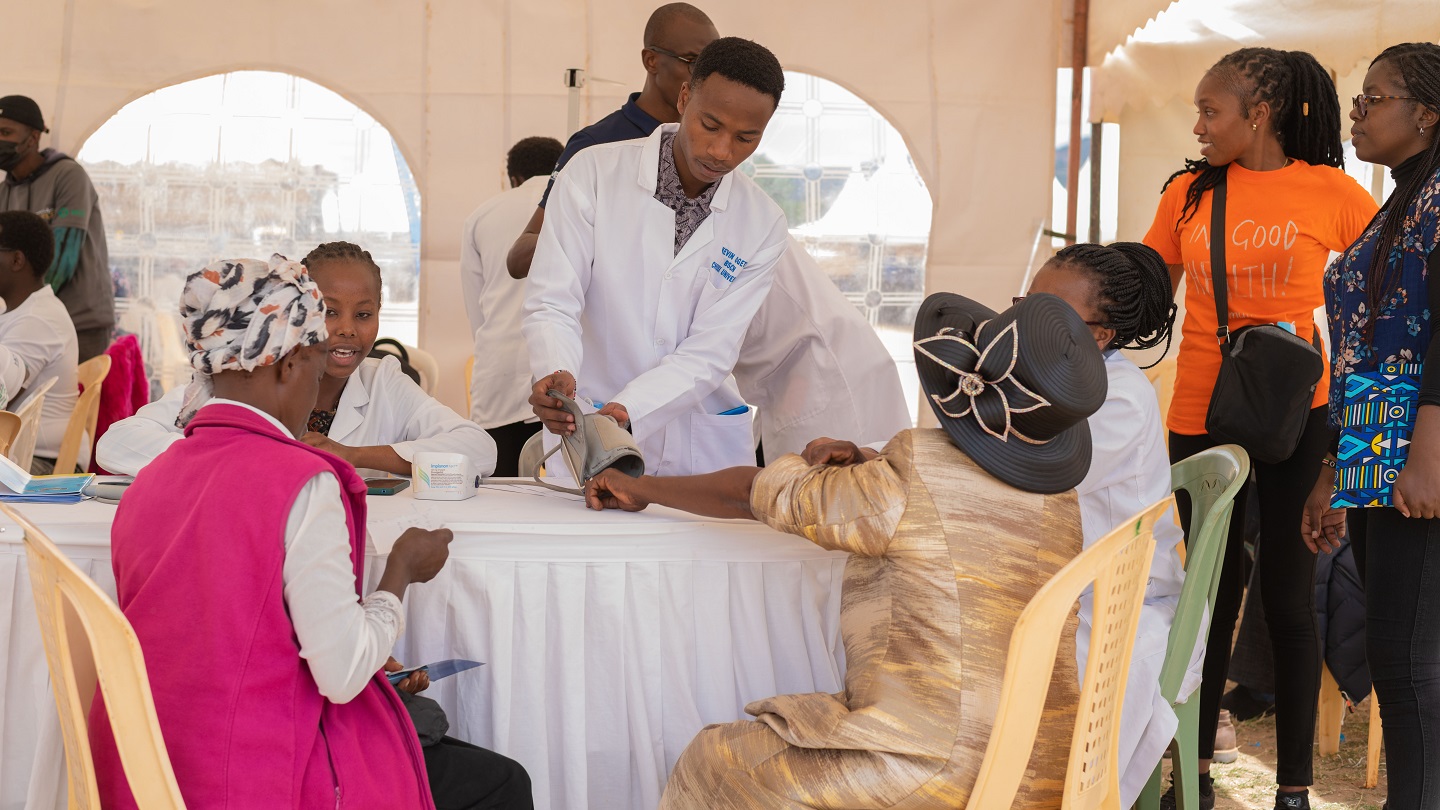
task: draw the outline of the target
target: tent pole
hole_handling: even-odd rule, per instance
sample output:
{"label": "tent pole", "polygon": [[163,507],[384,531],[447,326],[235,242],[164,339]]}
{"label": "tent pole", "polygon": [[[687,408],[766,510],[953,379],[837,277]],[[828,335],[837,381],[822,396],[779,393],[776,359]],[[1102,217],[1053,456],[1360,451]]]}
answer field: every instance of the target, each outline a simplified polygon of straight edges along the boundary
{"label": "tent pole", "polygon": [[1067,242],[1072,244],[1078,239],[1078,194],[1081,140],[1081,125],[1084,82],[1084,69],[1086,65],[1088,44],[1088,20],[1089,0],[1074,0],[1073,12],[1072,69],[1072,91],[1070,121],[1070,138],[1067,161],[1067,195],[1066,222]]}
{"label": "tent pole", "polygon": [[1102,164],[1103,123],[1095,122],[1090,125],[1091,140],[1090,145],[1090,191],[1089,206],[1090,212],[1088,240],[1093,243],[1101,243]]}

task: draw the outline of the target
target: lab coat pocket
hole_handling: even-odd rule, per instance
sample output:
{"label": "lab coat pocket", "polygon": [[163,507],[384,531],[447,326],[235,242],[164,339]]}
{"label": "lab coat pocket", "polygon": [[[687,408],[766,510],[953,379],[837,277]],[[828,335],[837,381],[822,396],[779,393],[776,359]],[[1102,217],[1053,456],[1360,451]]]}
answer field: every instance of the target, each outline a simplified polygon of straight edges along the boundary
{"label": "lab coat pocket", "polygon": [[752,410],[741,415],[689,414],[689,442],[691,473],[696,474],[737,466],[753,466],[755,462],[755,453],[752,429]]}

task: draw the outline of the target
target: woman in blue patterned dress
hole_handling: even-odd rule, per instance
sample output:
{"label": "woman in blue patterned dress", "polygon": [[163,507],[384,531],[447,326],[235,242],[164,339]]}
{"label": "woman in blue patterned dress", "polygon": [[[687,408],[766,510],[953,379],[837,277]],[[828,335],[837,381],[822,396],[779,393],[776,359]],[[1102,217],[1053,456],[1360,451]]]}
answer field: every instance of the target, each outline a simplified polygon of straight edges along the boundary
{"label": "woman in blue patterned dress", "polygon": [[[1394,507],[1371,507],[1349,517],[1355,533],[1355,555],[1367,587],[1367,655],[1381,709],[1388,762],[1389,810],[1440,808],[1440,364],[1426,360],[1440,357],[1440,331],[1431,328],[1440,304],[1440,138],[1440,46],[1426,42],[1392,46],[1373,60],[1350,114],[1354,147],[1360,159],[1390,167],[1397,187],[1359,239],[1330,266],[1325,278],[1333,360],[1329,414],[1331,427],[1339,429],[1347,374],[1376,372],[1385,363],[1424,364],[1418,402],[1411,412],[1413,431],[1406,464],[1393,486]],[[1302,533],[1315,550],[1326,550],[1332,543],[1318,524],[1334,478],[1333,453],[1307,507]]]}

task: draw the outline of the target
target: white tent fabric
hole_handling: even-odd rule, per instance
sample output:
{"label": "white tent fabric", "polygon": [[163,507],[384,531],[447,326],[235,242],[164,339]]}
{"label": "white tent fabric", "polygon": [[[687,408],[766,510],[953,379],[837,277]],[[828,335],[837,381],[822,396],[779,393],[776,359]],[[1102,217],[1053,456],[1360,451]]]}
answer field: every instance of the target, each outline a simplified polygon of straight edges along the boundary
{"label": "white tent fabric", "polygon": [[[504,152],[518,139],[532,134],[566,138],[567,99],[561,76],[572,66],[625,84],[590,83],[583,92],[580,120],[586,124],[614,110],[643,80],[639,59],[644,21],[661,0],[545,0],[536,2],[452,0],[70,0],[27,7],[23,35],[0,52],[0,92],[34,96],[46,113],[53,133],[45,143],[75,154],[88,136],[127,102],[181,81],[237,69],[279,70],[308,78],[346,96],[390,130],[414,175],[422,198],[420,342],[441,364],[440,398],[454,407],[463,407],[462,365],[470,346],[459,288],[459,233],[466,214],[502,188]],[[1024,270],[1036,223],[1049,214],[1056,60],[1061,25],[1054,4],[1040,0],[989,3],[972,0],[901,0],[880,11],[866,0],[836,0],[828,3],[761,0],[694,0],[712,16],[722,34],[745,36],[770,47],[786,67],[837,81],[881,112],[901,133],[934,201],[927,265],[927,289],[960,291],[995,305],[1009,298]]]}
{"label": "white tent fabric", "polygon": [[[1123,121],[1123,110],[1159,106],[1176,98],[1188,100],[1199,77],[1221,56],[1240,47],[1257,46],[1308,51],[1338,75],[1345,76],[1388,46],[1399,42],[1440,39],[1440,4],[1432,0],[1190,0],[1178,0],[1106,56],[1094,73],[1090,121]],[[1124,7],[1144,0],[1117,0],[1116,5]]]}

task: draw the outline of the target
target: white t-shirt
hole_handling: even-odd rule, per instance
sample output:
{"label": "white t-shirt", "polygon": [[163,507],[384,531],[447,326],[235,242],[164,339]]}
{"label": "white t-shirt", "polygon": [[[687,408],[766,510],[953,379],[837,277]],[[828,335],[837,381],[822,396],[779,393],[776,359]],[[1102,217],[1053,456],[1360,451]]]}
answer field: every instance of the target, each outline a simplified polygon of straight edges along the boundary
{"label": "white t-shirt", "polygon": [[51,459],[56,457],[78,397],[78,353],[76,332],[68,312],[49,286],[42,286],[19,305],[0,314],[0,384],[4,385],[3,406],[13,411],[23,402],[14,397],[22,391],[30,392],[52,379],[56,381],[45,396],[34,456]]}
{"label": "white t-shirt", "polygon": [[[489,475],[494,469],[497,456],[495,441],[481,428],[428,395],[402,371],[397,358],[366,358],[346,381],[328,437],[350,447],[390,445],[401,458],[410,461],[416,452],[460,452],[470,457],[480,475]],[[159,400],[140,409],[136,414],[111,426],[99,441],[96,452],[99,465],[114,474],[134,474],[184,435],[175,424],[183,400],[184,386],[178,386]]]}
{"label": "white t-shirt", "polygon": [[498,194],[479,206],[467,219],[461,237],[461,280],[467,313],[474,341],[474,364],[471,385],[471,409],[469,417],[484,428],[494,428],[518,422],[538,421],[528,403],[531,381],[529,354],[521,329],[527,281],[510,277],[506,264],[509,249],[533,216],[549,180],[548,175],[531,177],[521,185]]}

